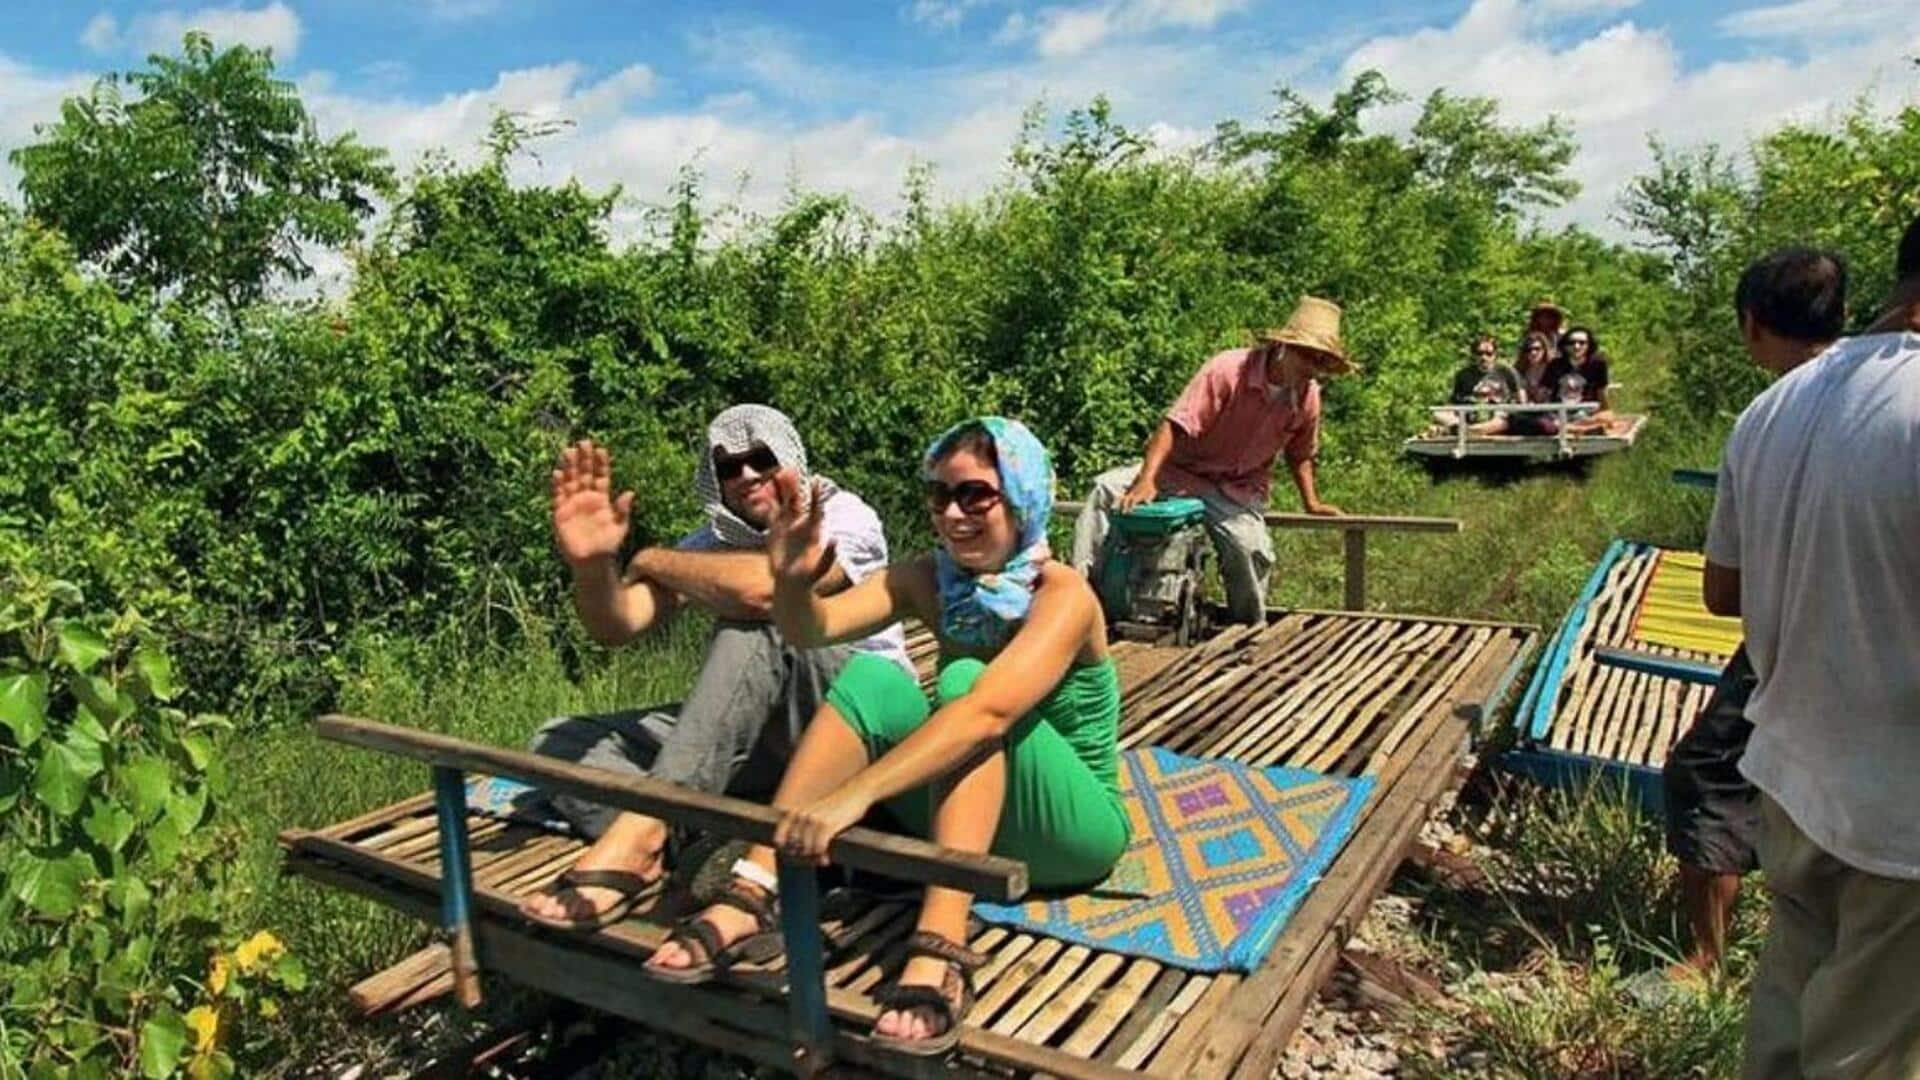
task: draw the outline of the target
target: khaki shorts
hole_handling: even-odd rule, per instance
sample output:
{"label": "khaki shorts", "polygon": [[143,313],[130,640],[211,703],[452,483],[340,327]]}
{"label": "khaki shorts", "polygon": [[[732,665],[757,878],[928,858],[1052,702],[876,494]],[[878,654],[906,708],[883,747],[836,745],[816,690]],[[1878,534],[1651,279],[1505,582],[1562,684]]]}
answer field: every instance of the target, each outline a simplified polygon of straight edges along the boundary
{"label": "khaki shorts", "polygon": [[1743,1076],[1749,1080],[1852,1077],[1873,1080],[1920,1077],[1920,881],[1880,877],[1851,867],[1816,846],[1769,796],[1761,795],[1760,862],[1772,900],[1768,938],[1753,982]]}

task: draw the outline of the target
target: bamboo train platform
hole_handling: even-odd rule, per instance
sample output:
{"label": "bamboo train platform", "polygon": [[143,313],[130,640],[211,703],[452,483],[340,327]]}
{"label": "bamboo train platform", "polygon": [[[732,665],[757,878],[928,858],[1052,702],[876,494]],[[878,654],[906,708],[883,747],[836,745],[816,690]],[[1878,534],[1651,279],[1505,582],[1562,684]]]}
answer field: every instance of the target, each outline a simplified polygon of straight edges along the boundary
{"label": "bamboo train platform", "polygon": [[[911,929],[912,907],[904,899],[832,894],[818,914],[825,955],[812,960],[794,953],[766,968],[735,968],[710,985],[688,988],[658,984],[636,970],[664,935],[664,928],[636,917],[591,935],[556,934],[518,917],[518,902],[552,882],[583,846],[573,838],[472,815],[465,820],[472,875],[472,947],[480,970],[801,1075],[831,1069],[908,1076],[1269,1076],[1307,1006],[1331,973],[1342,945],[1386,884],[1442,793],[1455,785],[1475,727],[1494,716],[1539,638],[1529,626],[1417,616],[1288,611],[1257,627],[1234,627],[1187,649],[1128,643],[1115,646],[1124,689],[1121,743],[1376,778],[1356,828],[1258,967],[1249,973],[1200,974],[1001,927],[982,928],[969,944],[990,956],[954,1056],[942,1062],[888,1053],[865,1038],[877,1011],[868,994],[896,963],[891,947]],[[288,870],[434,923],[443,917],[441,838],[431,793],[321,828],[287,830],[280,837]],[[832,849],[836,863],[931,868],[980,891],[1024,889],[1024,866],[983,855],[940,860],[931,844],[854,829]],[[413,755],[436,765],[436,783],[455,766],[483,773],[489,761],[527,769],[524,754],[473,751],[446,737],[407,734],[446,745],[429,752],[396,748],[399,736],[354,732],[364,721],[323,717],[323,736]],[[801,965],[824,969],[822,1020],[833,1019],[825,1047],[804,1041]],[[770,834],[772,810],[704,807],[738,800],[674,795],[701,812],[679,820],[705,825],[731,813]],[[422,978],[416,998],[445,976],[447,948],[438,946],[375,978]],[[632,792],[629,809],[667,805],[643,780],[594,787],[575,779],[575,791]],[[923,633],[909,640],[916,662],[931,670],[932,647]],[[576,766],[548,766],[545,775],[612,776]]]}
{"label": "bamboo train platform", "polygon": [[1579,786],[1601,779],[1622,784],[1639,805],[1654,815],[1664,811],[1661,771],[1669,752],[1707,702],[1727,654],[1644,643],[1635,637],[1635,618],[1651,584],[1662,549],[1646,544],[1615,540],[1595,567],[1584,589],[1549,642],[1514,717],[1516,747],[1498,758],[1500,767],[1557,786]]}

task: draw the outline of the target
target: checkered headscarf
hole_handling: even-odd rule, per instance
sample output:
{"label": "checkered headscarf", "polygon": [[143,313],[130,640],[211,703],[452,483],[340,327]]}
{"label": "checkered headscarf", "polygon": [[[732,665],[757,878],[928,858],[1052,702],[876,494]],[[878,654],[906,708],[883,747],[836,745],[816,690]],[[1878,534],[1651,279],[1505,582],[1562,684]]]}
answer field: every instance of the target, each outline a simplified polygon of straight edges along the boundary
{"label": "checkered headscarf", "polygon": [[763,405],[749,404],[732,406],[716,416],[708,427],[705,447],[697,465],[695,483],[716,538],[730,547],[761,548],[767,539],[764,530],[754,527],[726,506],[712,460],[716,448],[731,457],[746,454],[756,443],[769,449],[782,467],[795,469],[802,481],[802,493],[809,491],[808,482],[813,481],[813,495],[825,499],[838,490],[830,480],[810,476],[805,449],[790,419],[778,410]]}

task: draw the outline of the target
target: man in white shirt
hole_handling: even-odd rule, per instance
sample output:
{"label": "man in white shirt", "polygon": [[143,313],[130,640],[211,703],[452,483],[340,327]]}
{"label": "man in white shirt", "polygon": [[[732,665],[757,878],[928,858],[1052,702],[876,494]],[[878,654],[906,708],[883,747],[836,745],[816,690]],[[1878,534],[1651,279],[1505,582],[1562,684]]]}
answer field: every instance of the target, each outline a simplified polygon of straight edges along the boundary
{"label": "man in white shirt", "polygon": [[[765,526],[776,504],[772,477],[781,468],[795,469],[825,503],[824,528],[833,545],[834,565],[817,586],[827,593],[845,588],[886,567],[888,552],[878,515],[858,497],[809,472],[804,448],[788,417],[764,405],[739,405],[723,411],[711,422],[695,480],[709,520],[672,548],[642,548],[621,571],[614,559],[626,539],[633,492],[614,497],[608,451],[587,441],[569,448],[551,480],[556,545],[573,572],[575,607],[590,635],[606,645],[621,645],[660,625],[688,604],[704,609],[717,619],[702,669],[676,714],[646,710],[553,719],[535,735],[533,751],[615,771],[633,772],[706,791],[771,796],[802,729],[847,659],[856,651],[872,651],[912,671],[898,624],[851,644],[802,651],[786,644],[770,621],[773,581],[765,551]],[[596,840],[550,890],[527,899],[522,913],[539,923],[561,929],[594,929],[622,918],[663,880],[668,829],[664,821],[559,795],[551,803],[584,835]]]}
{"label": "man in white shirt", "polygon": [[[1760,793],[1738,770],[1753,728],[1744,714],[1756,680],[1744,646],[1731,657],[1705,707],[1669,752],[1663,769],[1667,846],[1679,863],[1679,892],[1693,940],[1692,955],[1666,973],[1681,978],[1710,975],[1720,969],[1743,875],[1758,868],[1757,839],[1761,828]],[[1840,335],[1846,319],[1846,265],[1838,254],[1807,248],[1785,248],[1755,261],[1744,272],[1735,291],[1734,306],[1749,357],[1772,374],[1781,377],[1825,352]]]}
{"label": "man in white shirt", "polygon": [[1762,791],[1760,861],[1772,899],[1768,944],[1753,982],[1744,1073],[1748,1078],[1920,1076],[1920,219],[1900,242],[1894,300],[1876,324],[1786,374],[1744,410],[1727,445],[1706,552],[1705,603],[1714,613],[1741,616],[1757,683],[1746,711],[1755,730],[1740,769]]}

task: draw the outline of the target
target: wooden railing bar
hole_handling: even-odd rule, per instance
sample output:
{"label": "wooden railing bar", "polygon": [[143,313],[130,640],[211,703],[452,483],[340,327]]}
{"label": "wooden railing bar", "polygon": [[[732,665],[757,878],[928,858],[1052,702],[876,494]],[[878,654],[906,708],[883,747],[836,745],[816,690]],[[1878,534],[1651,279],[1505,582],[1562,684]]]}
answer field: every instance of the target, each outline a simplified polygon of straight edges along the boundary
{"label": "wooden railing bar", "polygon": [[[1463,529],[1461,519],[1447,518],[1349,514],[1338,516],[1328,516],[1299,513],[1268,511],[1263,516],[1269,528],[1288,528],[1342,531],[1388,531],[1434,533],[1457,533]],[[1084,501],[1061,501],[1054,504],[1054,513],[1061,516],[1076,515],[1085,507]]]}
{"label": "wooden railing bar", "polygon": [[[732,839],[769,844],[782,814],[773,808],[745,800],[698,792],[646,777],[618,774],[536,754],[484,745],[444,735],[343,715],[326,715],[315,721],[315,732],[322,738],[453,768],[515,779],[545,790],[576,796],[599,804],[649,815]],[[920,840],[854,826],[835,839],[828,852],[832,862],[901,879],[945,886],[999,901],[1019,899],[1029,887],[1025,864],[992,855],[965,853]]]}

